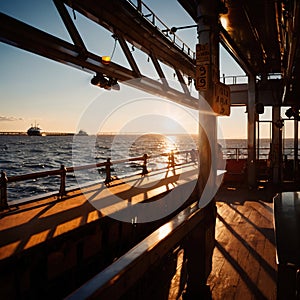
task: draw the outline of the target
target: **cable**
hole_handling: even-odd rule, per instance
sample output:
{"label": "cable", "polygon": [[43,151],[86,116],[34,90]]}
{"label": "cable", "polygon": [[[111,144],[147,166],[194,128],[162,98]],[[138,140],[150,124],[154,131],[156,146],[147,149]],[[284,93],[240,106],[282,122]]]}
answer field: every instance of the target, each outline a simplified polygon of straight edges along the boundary
{"label": "cable", "polygon": [[117,37],[114,37],[115,39],[114,47],[113,48],[111,56],[111,61],[115,52],[117,40]]}

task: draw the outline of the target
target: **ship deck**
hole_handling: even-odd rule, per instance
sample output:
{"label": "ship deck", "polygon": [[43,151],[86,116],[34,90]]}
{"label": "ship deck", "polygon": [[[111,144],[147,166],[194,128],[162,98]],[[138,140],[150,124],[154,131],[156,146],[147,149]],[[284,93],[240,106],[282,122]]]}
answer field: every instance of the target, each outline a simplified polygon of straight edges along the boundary
{"label": "ship deck", "polygon": [[273,211],[272,194],[268,191],[256,191],[250,192],[246,190],[234,190],[236,191],[222,189],[217,197],[217,207],[218,211],[216,229],[216,245],[213,258],[213,270],[209,279],[213,299],[276,299],[276,279],[277,273],[275,243],[273,221]]}
{"label": "ship deck", "polygon": [[174,168],[155,171],[145,176],[137,175],[126,178],[113,180],[109,185],[99,183],[85,186],[81,189],[70,191],[62,199],[56,195],[50,196],[43,199],[18,204],[18,201],[12,201],[9,209],[0,213],[0,262],[38,245],[55,238],[61,237],[65,234],[98,220],[104,216],[113,214],[118,211],[160,195],[170,191],[176,186],[184,185],[192,182],[198,177],[198,166],[194,163],[189,163],[184,165],[179,165]]}
{"label": "ship deck", "polygon": [[[211,292],[212,299],[276,299],[276,284],[277,272],[273,220],[273,205],[272,201],[274,194],[271,187],[258,190],[250,190],[245,187],[232,187],[223,185],[216,196],[217,211],[216,232],[216,244],[213,257],[213,267],[208,282]],[[101,217],[101,213],[92,206],[78,190],[69,193],[64,201],[55,196],[11,208],[11,210],[3,213],[0,220],[0,261],[18,254],[46,241],[50,240],[76,228],[89,224]],[[178,181],[178,176],[171,172],[161,181],[160,186],[154,185],[149,193],[134,193],[128,185],[117,181],[113,183],[109,189],[100,184],[86,188],[85,195],[93,199],[109,199],[108,193],[120,194],[128,204],[128,199],[133,203],[143,201],[147,198],[166,192],[171,189],[173,180]],[[183,299],[181,295],[184,288],[182,276],[187,275],[183,271],[185,263],[181,253],[178,253],[177,270],[172,279],[169,292],[169,299]],[[143,178],[134,178],[140,185],[143,180],[149,185],[149,177]],[[191,179],[195,176],[194,166],[190,165],[185,171],[191,171]],[[154,181],[158,179],[153,177]]]}
{"label": "ship deck", "polygon": [[[214,249],[212,271],[208,279],[208,283],[211,293],[211,298],[215,300],[220,299],[276,299],[276,286],[277,272],[275,242],[273,220],[273,205],[272,201],[274,194],[270,188],[249,191],[247,187],[235,187],[223,186],[216,196],[217,211],[216,232],[216,245]],[[182,257],[178,257],[178,266],[176,274],[173,278],[169,296],[169,300],[184,299],[181,295],[182,289],[181,277],[184,272],[182,272]]]}

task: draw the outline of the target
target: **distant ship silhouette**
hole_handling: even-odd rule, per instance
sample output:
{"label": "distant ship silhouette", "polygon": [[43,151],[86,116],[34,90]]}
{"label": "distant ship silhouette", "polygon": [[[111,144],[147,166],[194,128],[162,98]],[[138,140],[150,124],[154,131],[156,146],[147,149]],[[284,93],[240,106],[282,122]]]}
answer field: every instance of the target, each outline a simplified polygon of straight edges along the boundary
{"label": "distant ship silhouette", "polygon": [[82,136],[88,136],[88,133],[83,130],[79,130],[79,132],[75,135]]}
{"label": "distant ship silhouette", "polygon": [[40,127],[39,128],[37,123],[36,125],[36,121],[34,127],[32,124],[31,127],[27,130],[27,134],[30,136],[41,136],[42,134],[42,130]]}

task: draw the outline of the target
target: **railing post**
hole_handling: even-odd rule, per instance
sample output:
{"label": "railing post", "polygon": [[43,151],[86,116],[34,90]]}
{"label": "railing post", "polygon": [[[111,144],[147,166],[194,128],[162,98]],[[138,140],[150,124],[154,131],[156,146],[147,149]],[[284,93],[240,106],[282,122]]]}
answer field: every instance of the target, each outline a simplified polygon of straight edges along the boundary
{"label": "railing post", "polygon": [[60,175],[61,177],[59,194],[62,198],[62,196],[66,195],[66,171],[67,171],[64,165],[61,165],[61,169],[60,167],[61,173]]}
{"label": "railing post", "polygon": [[190,152],[191,160],[194,164],[195,163],[197,158],[197,153],[195,149],[192,149]]}
{"label": "railing post", "polygon": [[168,168],[172,167],[174,170],[175,166],[175,161],[174,154],[173,149],[169,155],[169,156],[168,160],[169,158]]}
{"label": "railing post", "polygon": [[7,184],[8,180],[5,172],[3,171],[1,171],[0,186],[0,210],[4,210],[4,209],[8,208],[7,195]]}
{"label": "railing post", "polygon": [[149,173],[149,171],[147,169],[147,162],[148,156],[149,155],[145,154],[143,156],[143,164],[142,173],[141,175],[143,176]]}
{"label": "railing post", "polygon": [[107,158],[106,167],[106,178],[104,182],[106,184],[110,183],[112,181],[111,172],[111,168],[110,168],[112,164],[111,162],[111,158]]}

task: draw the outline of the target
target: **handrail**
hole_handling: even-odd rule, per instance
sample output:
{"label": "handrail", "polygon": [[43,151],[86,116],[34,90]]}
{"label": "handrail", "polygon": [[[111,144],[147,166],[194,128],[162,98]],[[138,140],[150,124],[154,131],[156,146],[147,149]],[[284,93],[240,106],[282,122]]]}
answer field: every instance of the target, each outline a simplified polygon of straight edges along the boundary
{"label": "handrail", "polygon": [[[182,40],[173,32],[171,30],[164,22],[160,20],[150,8],[144,3],[140,0],[137,1],[137,4],[134,4],[132,0],[127,0],[127,2],[131,4],[134,8],[140,12],[144,19],[151,23],[154,26],[163,34],[178,48],[191,58],[195,60],[195,52]],[[169,33],[173,35],[171,37]],[[146,12],[145,14],[145,10],[146,8]],[[160,24],[160,26],[157,25]],[[145,9],[142,8],[144,7]]]}
{"label": "handrail", "polygon": [[[245,148],[229,147],[226,147],[222,148],[224,158],[236,159],[247,158],[248,154],[248,148],[244,147]],[[270,147],[259,147],[261,148],[256,148],[257,152],[259,149],[259,159],[268,159],[269,157]],[[285,159],[292,156],[292,152],[294,151],[294,147],[286,147],[282,150],[284,150],[282,154]],[[299,153],[300,149],[298,149],[298,155],[299,157]],[[286,152],[290,151],[290,153]]]}
{"label": "handrail", "polygon": [[[185,240],[189,237],[189,241],[193,248],[197,247],[192,242],[193,237],[192,233],[205,223],[208,227],[207,215],[193,203],[170,220],[169,222],[163,225],[113,263],[104,270],[96,275],[67,297],[66,300],[93,299],[119,299],[139,280],[145,273],[173,249],[178,245],[183,246]],[[200,266],[196,264],[199,272]],[[201,255],[199,250],[196,255]],[[192,255],[188,259],[193,260]],[[201,279],[199,279],[199,284],[201,283]],[[185,247],[188,247],[188,242]]]}
{"label": "handrail", "polygon": [[[224,73],[220,78],[221,81],[225,84],[229,84],[233,85],[240,84],[247,84],[248,82],[248,76],[246,75],[232,75],[226,76]],[[274,74],[268,74],[268,80],[276,79],[280,79],[281,78],[281,74],[277,73],[272,73]]]}
{"label": "handrail", "polygon": [[8,177],[7,180],[8,183],[15,182],[23,181],[33,179],[41,178],[50,176],[61,175],[61,169],[56,169],[58,170],[52,170],[40,172],[30,173],[32,174],[17,175]]}
{"label": "handrail", "polygon": [[[6,173],[3,171],[1,172],[0,183],[0,211],[9,207],[7,192],[7,187],[8,183],[23,181],[51,176],[60,176],[60,186],[58,195],[62,197],[67,194],[66,189],[66,173],[72,173],[78,171],[91,169],[95,169],[101,167],[105,167],[106,173],[106,177],[104,181],[105,184],[109,184],[114,179],[111,175],[111,166],[127,162],[138,161],[142,161],[143,163],[141,166],[142,170],[141,174],[142,176],[148,174],[147,165],[148,159],[153,158],[151,159],[165,156],[169,156],[169,161],[167,167],[168,168],[175,166],[175,160],[174,156],[180,154],[186,154],[186,162],[187,160],[187,154],[192,152],[194,150],[186,150],[182,151],[172,151],[169,153],[163,153],[155,155],[150,156],[146,154],[142,156],[135,157],[131,157],[123,159],[112,161],[110,157],[104,162],[84,165],[78,166],[66,167],[62,164],[60,169],[46,171],[20,175],[11,176],[7,177]],[[191,161],[192,159],[192,153],[191,155]]]}
{"label": "handrail", "polygon": [[[66,189],[66,173],[73,173],[77,171],[100,168],[101,167],[105,167],[105,171],[106,177],[104,181],[105,184],[109,184],[114,179],[111,175],[111,166],[128,162],[137,161],[142,161],[141,168],[142,172],[141,173],[142,176],[148,174],[149,172],[147,168],[148,160],[166,156],[170,157],[166,168],[170,168],[176,166],[174,155],[186,154],[186,162],[189,152],[191,161],[195,155],[191,154],[193,150],[186,150],[182,151],[172,151],[169,153],[163,153],[150,156],[146,154],[136,157],[131,157],[113,161],[109,158],[104,162],[99,163],[68,167],[61,165],[60,169],[46,171],[20,175],[16,175],[7,177],[6,173],[2,170],[0,180],[0,211],[9,207],[7,188],[9,183],[41,178],[51,176],[60,176],[59,198],[67,194]],[[247,158],[248,154],[248,148],[227,147],[222,148],[224,159],[235,159],[237,160]],[[260,158],[264,157],[268,159],[270,148],[259,148],[261,152],[263,150],[268,152],[264,153],[260,153]],[[284,150],[295,150],[292,148],[284,148]],[[287,154],[283,153],[284,158],[287,159]]]}
{"label": "handrail", "polygon": [[222,74],[224,75],[220,77],[220,80],[225,84],[229,84],[233,85],[240,84],[247,84],[248,82],[248,76],[246,75],[237,75],[225,76],[225,74]]}

